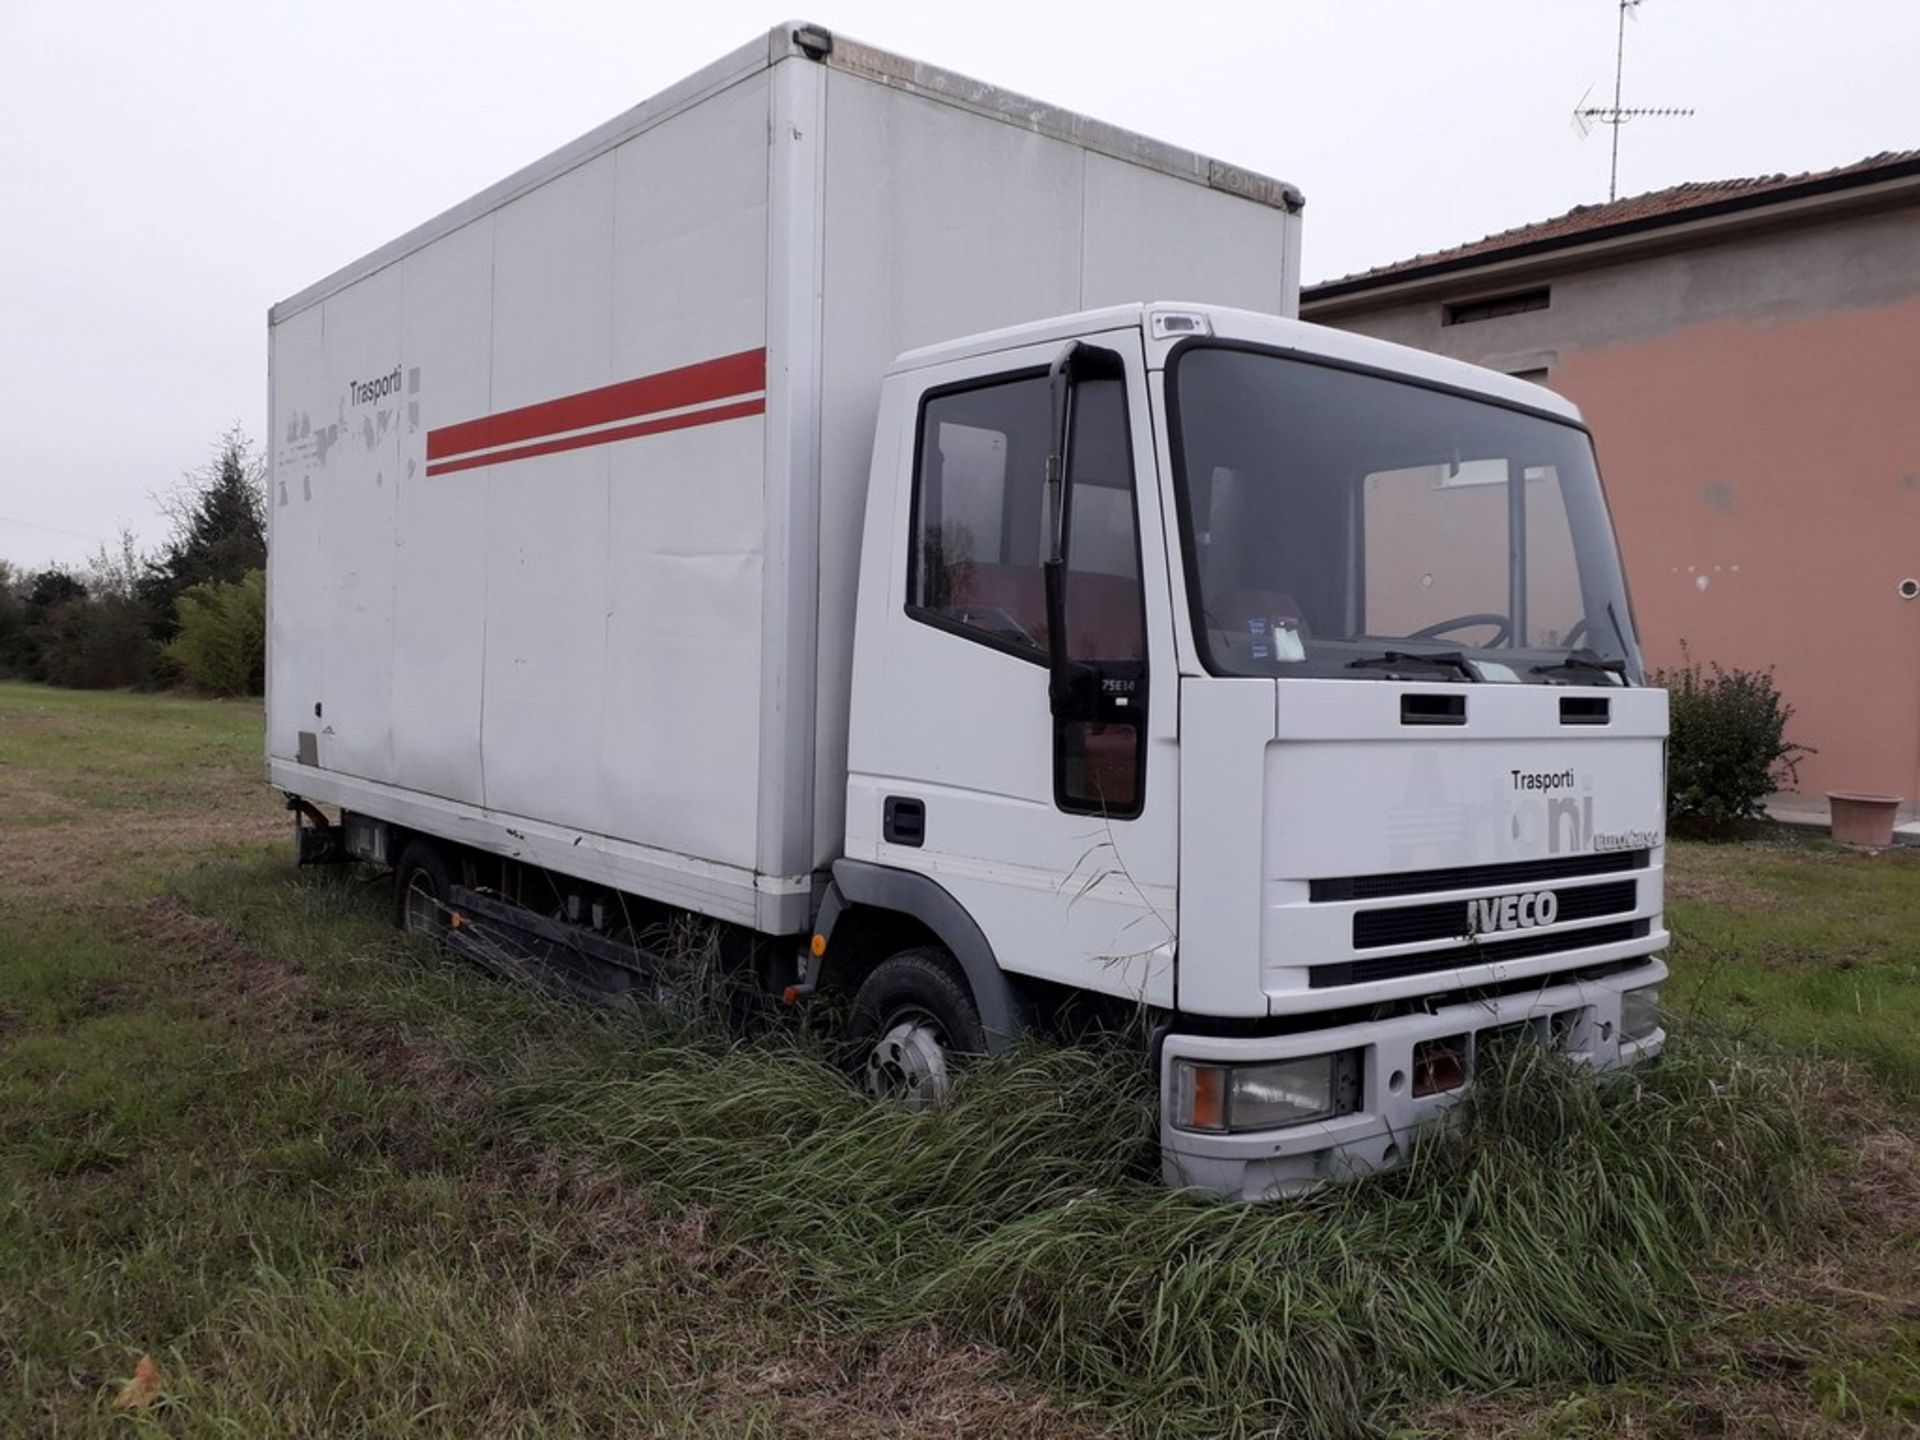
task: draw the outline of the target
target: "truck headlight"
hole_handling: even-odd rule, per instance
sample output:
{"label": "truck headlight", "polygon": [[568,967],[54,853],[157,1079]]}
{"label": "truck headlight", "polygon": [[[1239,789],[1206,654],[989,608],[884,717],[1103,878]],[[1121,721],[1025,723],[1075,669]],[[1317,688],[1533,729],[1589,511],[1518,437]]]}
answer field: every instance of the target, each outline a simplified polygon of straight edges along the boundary
{"label": "truck headlight", "polygon": [[1172,1093],[1173,1124],[1179,1129],[1216,1133],[1265,1130],[1306,1123],[1356,1111],[1360,1100],[1359,1051],[1346,1052],[1264,1063],[1229,1065],[1177,1058],[1173,1068]]}
{"label": "truck headlight", "polygon": [[1622,996],[1621,1015],[1621,1038],[1623,1042],[1637,1042],[1650,1038],[1661,1026],[1660,987],[1655,985],[1624,992]]}

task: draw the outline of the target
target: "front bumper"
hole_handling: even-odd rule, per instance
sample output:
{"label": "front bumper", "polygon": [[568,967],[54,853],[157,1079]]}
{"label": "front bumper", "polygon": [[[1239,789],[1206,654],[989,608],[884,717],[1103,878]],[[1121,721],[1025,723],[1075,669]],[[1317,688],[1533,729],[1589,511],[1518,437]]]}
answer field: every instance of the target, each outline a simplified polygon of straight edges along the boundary
{"label": "front bumper", "polygon": [[[1470,1088],[1478,1037],[1490,1031],[1528,1025],[1543,1039],[1550,1035],[1569,1058],[1600,1073],[1650,1060],[1664,1047],[1664,1029],[1638,1042],[1621,1042],[1621,995],[1664,980],[1668,968],[1656,957],[1641,967],[1607,977],[1444,1007],[1434,1012],[1285,1035],[1248,1038],[1169,1034],[1163,1044],[1160,1066],[1162,1173],[1168,1185],[1195,1187],[1252,1201],[1296,1195],[1322,1184],[1391,1168],[1403,1159],[1414,1132],[1440,1121]],[[1346,1050],[1362,1051],[1362,1109],[1331,1120],[1273,1130],[1230,1134],[1194,1133],[1169,1124],[1172,1067],[1177,1059],[1235,1063],[1274,1061]],[[1468,1084],[1439,1094],[1413,1096],[1414,1050],[1423,1041],[1465,1037]]]}

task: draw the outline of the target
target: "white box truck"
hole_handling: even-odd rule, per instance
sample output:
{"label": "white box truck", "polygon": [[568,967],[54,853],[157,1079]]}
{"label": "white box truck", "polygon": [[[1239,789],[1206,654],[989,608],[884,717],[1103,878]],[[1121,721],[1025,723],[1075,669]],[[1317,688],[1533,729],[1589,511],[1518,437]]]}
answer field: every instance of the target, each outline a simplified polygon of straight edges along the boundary
{"label": "white box truck", "polygon": [[290,796],[303,859],[348,855],[395,867],[400,921],[460,942],[487,933],[644,991],[653,926],[687,912],[718,922],[727,954],[773,995],[848,994],[866,1085],[936,1102],[958,1053],[999,1050],[1068,1010],[1150,1016],[1168,1180],[1258,1198],[1393,1164],[1412,1132],[1460,1098],[1489,1035],[1532,1034],[1605,1071],[1661,1049],[1664,693],[1646,687],[1591,441],[1572,405],[1534,384],[1295,320],[1301,198],[1292,187],[799,24],[787,25],[272,309],[268,779]]}

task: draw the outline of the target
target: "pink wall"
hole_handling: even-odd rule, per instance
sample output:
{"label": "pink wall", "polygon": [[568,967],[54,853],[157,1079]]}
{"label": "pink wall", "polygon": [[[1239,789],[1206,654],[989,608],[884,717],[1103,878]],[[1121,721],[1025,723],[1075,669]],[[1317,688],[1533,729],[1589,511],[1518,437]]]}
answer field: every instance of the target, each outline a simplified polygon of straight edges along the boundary
{"label": "pink wall", "polygon": [[1899,581],[1920,575],[1920,297],[1776,319],[1718,318],[1597,347],[1561,350],[1548,383],[1580,405],[1594,432],[1627,566],[1634,605],[1650,664],[1677,665],[1683,640],[1695,659],[1745,668],[1775,667],[1778,686],[1796,711],[1787,735],[1822,751],[1801,764],[1798,789],[1811,794],[1846,789],[1920,797],[1920,601],[1899,598]]}

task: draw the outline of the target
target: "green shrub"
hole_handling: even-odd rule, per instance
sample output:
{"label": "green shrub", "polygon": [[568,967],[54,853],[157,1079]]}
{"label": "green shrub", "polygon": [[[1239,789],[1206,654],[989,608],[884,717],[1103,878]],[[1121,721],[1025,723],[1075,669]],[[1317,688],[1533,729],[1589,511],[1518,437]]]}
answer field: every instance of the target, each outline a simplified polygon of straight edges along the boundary
{"label": "green shrub", "polygon": [[0,678],[28,678],[33,652],[29,632],[29,615],[23,593],[24,587],[17,579],[5,561],[0,561]]}
{"label": "green shrub", "polygon": [[255,569],[236,582],[200,584],[183,591],[175,604],[179,631],[164,651],[189,685],[216,696],[259,695],[264,689],[265,649],[265,574]]}
{"label": "green shrub", "polygon": [[151,614],[140,601],[124,595],[104,594],[68,600],[48,608],[26,634],[34,647],[38,677],[53,685],[83,689],[107,689],[148,686],[156,682],[160,656],[151,636]]}
{"label": "green shrub", "polygon": [[1667,773],[1669,823],[1678,831],[1721,837],[1762,816],[1767,795],[1796,781],[1798,759],[1815,751],[1785,740],[1785,728],[1795,712],[1775,688],[1772,671],[1729,670],[1714,662],[1703,668],[1684,653],[1685,664],[1675,669],[1655,672],[1652,681],[1670,691],[1670,727]]}

